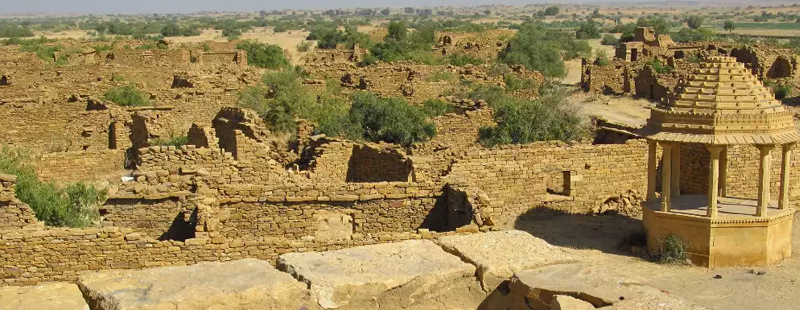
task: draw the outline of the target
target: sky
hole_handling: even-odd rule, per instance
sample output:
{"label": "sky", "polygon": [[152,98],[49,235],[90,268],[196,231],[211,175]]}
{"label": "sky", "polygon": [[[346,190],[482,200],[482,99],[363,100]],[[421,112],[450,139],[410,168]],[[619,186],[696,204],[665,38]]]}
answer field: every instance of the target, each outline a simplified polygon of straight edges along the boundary
{"label": "sky", "polygon": [[[565,3],[630,2],[635,0],[496,0],[282,0],[278,1],[274,0],[0,0],[0,14],[27,13],[83,13],[106,14],[171,13],[189,13],[201,11],[252,11],[282,9],[313,9],[336,8],[369,7],[400,7],[413,6],[417,7],[456,6],[474,6],[486,4],[499,4],[520,5],[545,2],[550,3],[558,2]],[[638,2],[650,2],[650,0],[638,0]]]}

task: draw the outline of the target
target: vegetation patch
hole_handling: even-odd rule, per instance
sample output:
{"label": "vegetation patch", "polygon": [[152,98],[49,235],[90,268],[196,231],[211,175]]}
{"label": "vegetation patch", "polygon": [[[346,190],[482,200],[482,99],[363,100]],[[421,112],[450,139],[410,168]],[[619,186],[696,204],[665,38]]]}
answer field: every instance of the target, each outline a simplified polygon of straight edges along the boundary
{"label": "vegetation patch", "polygon": [[676,235],[672,234],[668,234],[662,239],[658,241],[660,245],[658,254],[656,255],[656,259],[659,263],[666,264],[686,264],[688,257],[688,244],[683,239]]}
{"label": "vegetation patch", "polygon": [[286,57],[283,50],[280,46],[276,45],[262,43],[254,41],[246,40],[237,44],[236,48],[247,52],[248,64],[262,68],[275,69],[281,68],[289,65],[289,61]]}
{"label": "vegetation patch", "polygon": [[522,26],[517,35],[499,55],[499,59],[503,62],[510,65],[515,64],[523,65],[528,69],[542,72],[545,76],[554,77],[561,77],[565,75],[566,71],[563,59],[570,59],[582,55],[587,55],[591,54],[591,48],[586,41],[576,39],[574,35],[562,31],[549,29],[539,22],[526,22]]}
{"label": "vegetation patch", "polygon": [[104,99],[119,105],[127,107],[148,106],[153,104],[145,97],[147,96],[133,85],[126,85],[115,87],[107,91],[104,95]]}
{"label": "vegetation patch", "polygon": [[16,194],[19,200],[29,205],[36,215],[37,219],[51,226],[84,227],[95,225],[99,219],[99,213],[97,209],[106,199],[107,191],[82,183],[75,183],[60,187],[52,182],[40,182],[34,168],[24,163],[28,156],[23,151],[5,148],[0,151],[0,172],[17,176],[17,183],[15,189]]}

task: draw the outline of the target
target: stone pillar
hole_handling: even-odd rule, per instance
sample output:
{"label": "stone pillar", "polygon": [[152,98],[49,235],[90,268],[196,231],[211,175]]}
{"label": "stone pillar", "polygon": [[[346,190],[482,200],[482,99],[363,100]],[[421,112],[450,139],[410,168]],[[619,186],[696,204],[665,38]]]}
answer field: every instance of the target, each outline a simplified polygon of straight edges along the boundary
{"label": "stone pillar", "polygon": [[756,216],[761,217],[768,217],[768,206],[770,198],[770,176],[771,156],[771,152],[774,146],[775,145],[757,145],[760,152],[760,170],[759,175],[758,198]]}
{"label": "stone pillar", "polygon": [[680,178],[681,144],[675,144],[672,148],[672,171],[670,176],[671,178],[671,192],[672,196],[676,197],[680,195]]}
{"label": "stone pillar", "polygon": [[655,199],[657,170],[657,142],[653,141],[648,141],[648,180],[647,195],[646,200],[650,201]]}
{"label": "stone pillar", "polygon": [[719,186],[720,168],[720,155],[724,148],[724,146],[707,145],[706,147],[710,154],[710,161],[708,193],[708,204],[707,215],[712,219],[718,216],[717,207]]}
{"label": "stone pillar", "polygon": [[728,147],[729,146],[725,145],[721,153],[720,160],[719,168],[720,166],[719,175],[719,197],[727,197],[727,177],[728,155]]}
{"label": "stone pillar", "polygon": [[789,207],[789,178],[791,166],[791,156],[795,143],[790,143],[782,145],[782,158],[781,173],[780,186],[779,209],[784,210]]}
{"label": "stone pillar", "polygon": [[661,205],[661,211],[665,212],[669,212],[671,208],[671,203],[672,199],[671,194],[671,183],[672,161],[673,163],[672,156],[673,152],[672,149],[673,145],[664,143],[661,145],[663,150],[662,163],[663,161],[662,172],[662,182]]}

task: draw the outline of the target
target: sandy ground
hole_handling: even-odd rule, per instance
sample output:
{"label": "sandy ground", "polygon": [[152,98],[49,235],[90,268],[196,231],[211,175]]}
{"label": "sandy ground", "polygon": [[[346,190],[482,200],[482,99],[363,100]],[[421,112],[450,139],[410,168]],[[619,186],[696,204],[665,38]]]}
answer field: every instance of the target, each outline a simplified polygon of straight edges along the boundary
{"label": "sandy ground", "polygon": [[[619,243],[632,232],[642,229],[640,220],[617,215],[602,215],[598,216],[572,215],[541,209],[535,209],[515,222],[514,228],[524,230],[553,244],[567,248],[581,259],[606,266],[620,276],[638,280],[667,292],[679,298],[684,299],[709,309],[727,310],[742,309],[753,310],[757,309],[782,310],[799,309],[798,300],[800,293],[800,257],[795,256],[773,266],[757,268],[721,268],[711,269],[699,267],[656,264],[618,249]],[[800,253],[800,223],[794,221],[793,252]],[[764,275],[753,275],[749,270],[766,271]],[[720,275],[722,279],[714,279],[715,275]]]}

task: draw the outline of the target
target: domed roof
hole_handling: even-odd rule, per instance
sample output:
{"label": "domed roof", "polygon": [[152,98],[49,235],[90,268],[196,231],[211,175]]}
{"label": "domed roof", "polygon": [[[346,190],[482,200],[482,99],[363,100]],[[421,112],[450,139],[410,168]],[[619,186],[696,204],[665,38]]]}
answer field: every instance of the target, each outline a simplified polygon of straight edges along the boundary
{"label": "domed roof", "polygon": [[708,57],[704,63],[677,86],[674,93],[656,107],[651,109],[651,115],[642,131],[647,138],[658,141],[728,145],[733,144],[783,144],[800,140],[800,136],[795,128],[793,113],[786,110],[780,102],[774,99],[774,95],[741,63],[736,62],[735,57]]}

